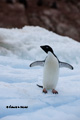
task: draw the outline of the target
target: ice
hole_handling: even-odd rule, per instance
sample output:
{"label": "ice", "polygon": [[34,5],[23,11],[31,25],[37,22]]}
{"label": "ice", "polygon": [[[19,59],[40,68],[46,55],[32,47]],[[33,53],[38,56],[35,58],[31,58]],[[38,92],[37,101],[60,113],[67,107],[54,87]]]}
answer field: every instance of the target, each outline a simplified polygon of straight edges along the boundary
{"label": "ice", "polygon": [[37,27],[26,26],[21,29],[2,29],[1,27],[0,32],[0,55],[9,56],[14,56],[21,59],[36,60],[37,59],[44,59],[46,55],[42,50],[41,51],[40,45],[44,45],[47,44],[54,48],[53,49],[55,53],[58,57],[60,59],[65,61],[66,60],[67,62],[71,62],[71,63],[73,62],[78,63],[80,58],[80,45],[79,43],[75,41],[70,38],[66,37],[63,37],[52,32],[42,28],[38,27]]}
{"label": "ice", "polygon": [[[61,120],[59,119],[66,120],[80,120],[80,43],[77,42],[67,37],[63,37],[45,29],[38,27],[30,26],[26,26],[21,29],[8,29],[0,28],[0,120],[20,120],[24,119],[29,120],[45,120],[43,119],[50,120]],[[32,62],[36,60],[44,60],[46,56],[46,54],[40,49],[40,45],[44,45],[46,44],[50,45],[53,49],[58,58],[63,61],[67,62],[74,66],[74,70],[70,70],[66,68],[61,68],[60,71],[58,84],[56,90],[60,93],[56,95],[52,93],[50,89],[47,94],[42,93],[42,88],[37,87],[36,83],[37,84],[42,85],[43,73],[43,67],[36,67],[30,68],[29,65]],[[6,106],[11,106],[9,105],[16,106],[28,106],[28,108],[13,108],[15,109],[10,108],[6,108]]]}

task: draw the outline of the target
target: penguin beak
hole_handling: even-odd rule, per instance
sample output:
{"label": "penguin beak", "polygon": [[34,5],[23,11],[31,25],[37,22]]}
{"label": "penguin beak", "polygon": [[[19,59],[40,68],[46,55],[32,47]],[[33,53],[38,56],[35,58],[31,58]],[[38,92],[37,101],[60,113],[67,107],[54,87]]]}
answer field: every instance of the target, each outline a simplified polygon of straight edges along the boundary
{"label": "penguin beak", "polygon": [[39,46],[42,48],[44,46]]}
{"label": "penguin beak", "polygon": [[46,52],[47,53],[45,46],[40,46],[42,50]]}
{"label": "penguin beak", "polygon": [[42,50],[43,49],[44,51],[44,46],[40,46]]}

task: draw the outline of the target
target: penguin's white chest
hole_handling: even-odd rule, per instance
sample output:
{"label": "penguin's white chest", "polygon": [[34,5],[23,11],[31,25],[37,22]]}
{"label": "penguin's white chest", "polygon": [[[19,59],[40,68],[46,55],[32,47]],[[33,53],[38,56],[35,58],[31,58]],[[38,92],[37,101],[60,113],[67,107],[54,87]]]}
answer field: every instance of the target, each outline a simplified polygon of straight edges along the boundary
{"label": "penguin's white chest", "polygon": [[58,81],[59,73],[59,64],[57,58],[50,52],[48,52],[48,55],[46,59],[44,67],[43,80],[43,88],[50,89],[55,89],[56,86]]}

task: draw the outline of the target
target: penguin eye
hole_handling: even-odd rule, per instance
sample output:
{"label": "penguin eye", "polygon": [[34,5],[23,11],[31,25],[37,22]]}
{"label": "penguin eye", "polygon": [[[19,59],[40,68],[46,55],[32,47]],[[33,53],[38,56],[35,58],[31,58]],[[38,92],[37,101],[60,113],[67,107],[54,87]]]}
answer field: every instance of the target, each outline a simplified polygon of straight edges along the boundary
{"label": "penguin eye", "polygon": [[47,47],[46,47],[47,49],[49,48]]}

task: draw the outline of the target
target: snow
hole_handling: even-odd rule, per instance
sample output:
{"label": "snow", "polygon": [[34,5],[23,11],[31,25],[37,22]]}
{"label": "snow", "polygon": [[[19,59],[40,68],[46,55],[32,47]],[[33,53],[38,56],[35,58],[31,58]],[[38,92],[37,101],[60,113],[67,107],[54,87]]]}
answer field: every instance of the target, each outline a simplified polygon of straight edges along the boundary
{"label": "snow", "polygon": [[[80,43],[77,42],[67,37],[63,37],[40,27],[28,26],[26,26],[21,29],[14,28],[12,29],[8,29],[0,28],[0,120],[15,120],[13,119],[20,120],[24,119],[29,120],[45,120],[43,119],[49,120],[53,120],[51,119],[58,120],[60,119],[65,120],[80,120]],[[42,93],[42,89],[37,87],[36,84],[38,84],[42,85],[43,73],[43,67],[36,67],[30,68],[29,65],[32,62],[36,60],[43,60],[46,56],[46,54],[41,50],[40,45],[44,45],[46,44],[50,45],[53,49],[55,53],[61,61],[67,62],[74,66],[74,70],[70,70],[65,68],[61,68],[60,71],[59,79],[58,84],[56,90],[60,93],[56,95],[50,91],[49,90],[47,94]],[[6,108],[6,106],[11,106],[9,105],[16,106],[28,106],[28,108]]]}

